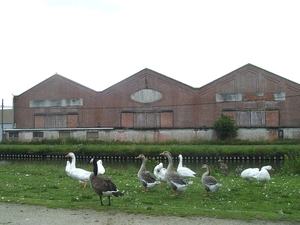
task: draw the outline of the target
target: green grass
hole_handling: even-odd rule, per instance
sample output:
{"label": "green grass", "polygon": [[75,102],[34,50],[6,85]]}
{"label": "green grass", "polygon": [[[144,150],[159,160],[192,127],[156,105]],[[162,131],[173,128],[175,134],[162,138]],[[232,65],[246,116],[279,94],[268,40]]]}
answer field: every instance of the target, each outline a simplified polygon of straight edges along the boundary
{"label": "green grass", "polygon": [[76,154],[84,155],[97,154],[101,153],[102,156],[135,156],[140,153],[142,153],[148,156],[157,156],[164,151],[170,151],[173,155],[177,155],[183,153],[190,156],[255,156],[259,155],[273,157],[271,156],[298,154],[300,153],[300,145],[275,145],[277,144],[269,145],[210,145],[174,144],[167,145],[159,144],[84,144],[68,145],[70,144],[52,145],[14,144],[0,144],[0,153],[7,154],[11,153],[18,154],[66,154],[66,152],[72,151]]}
{"label": "green grass", "polygon": [[[65,161],[55,163],[43,162],[35,163],[30,161],[24,162],[13,161],[6,164],[4,160],[0,165],[1,176],[0,195],[0,202],[19,203],[37,205],[42,205],[51,208],[84,209],[104,210],[109,211],[114,210],[137,214],[141,213],[151,215],[172,215],[185,217],[188,216],[202,216],[248,220],[259,219],[268,220],[300,222],[300,193],[299,176],[296,175],[290,176],[280,172],[271,175],[272,179],[267,185],[267,189],[262,189],[258,183],[254,183],[250,186],[237,175],[233,172],[227,177],[223,176],[218,168],[213,168],[213,174],[219,181],[223,185],[219,191],[212,196],[208,197],[203,196],[205,192],[201,182],[200,176],[205,171],[198,171],[199,177],[191,179],[195,182],[183,193],[179,196],[174,197],[168,185],[159,186],[146,193],[141,192],[143,189],[137,177],[137,168],[129,166],[126,170],[118,170],[114,168],[106,168],[106,176],[110,176],[119,189],[124,192],[124,196],[117,198],[113,197],[111,201],[112,205],[110,207],[100,206],[99,197],[92,190],[89,185],[84,189],[78,188],[78,182],[68,177],[65,172]],[[155,161],[147,163],[147,168],[152,171],[155,164]],[[92,170],[91,165],[82,165],[83,168]]]}

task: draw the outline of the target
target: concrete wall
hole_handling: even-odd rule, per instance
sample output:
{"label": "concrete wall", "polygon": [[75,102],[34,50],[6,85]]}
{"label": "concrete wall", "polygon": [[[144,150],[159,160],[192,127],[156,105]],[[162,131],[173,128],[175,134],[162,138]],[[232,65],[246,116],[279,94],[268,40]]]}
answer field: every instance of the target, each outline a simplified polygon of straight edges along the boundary
{"label": "concrete wall", "polygon": [[[142,130],[106,129],[108,130],[95,128],[93,132],[93,139],[109,142],[117,141],[126,142],[133,142],[140,143],[147,142],[151,143],[171,141],[187,142],[200,140],[204,140],[208,141],[217,139],[213,129],[164,129]],[[292,139],[300,139],[300,128],[264,129],[266,128],[252,129],[247,129],[243,128],[238,130],[238,135],[236,139],[257,141],[262,140],[275,140],[279,138],[279,133],[282,135],[281,138]],[[72,129],[68,130],[39,130],[38,132],[44,132],[44,139],[56,139],[61,138],[63,139],[68,137],[76,139],[86,140],[89,136],[87,133],[91,131],[80,129],[80,130]],[[29,141],[43,138],[33,138],[35,130],[16,130],[12,129],[10,130],[6,130],[6,139],[10,140]],[[19,132],[18,138],[14,137],[10,139],[9,132]]]}

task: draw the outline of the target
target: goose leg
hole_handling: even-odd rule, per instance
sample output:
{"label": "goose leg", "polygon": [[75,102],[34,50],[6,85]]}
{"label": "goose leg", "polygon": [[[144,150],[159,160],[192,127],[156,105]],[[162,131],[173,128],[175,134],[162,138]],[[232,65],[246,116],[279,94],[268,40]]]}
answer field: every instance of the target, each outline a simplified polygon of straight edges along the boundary
{"label": "goose leg", "polygon": [[149,191],[145,186],[144,191],[141,192],[148,192]]}
{"label": "goose leg", "polygon": [[101,206],[103,206],[102,197],[102,195],[99,195],[100,197]]}
{"label": "goose leg", "polygon": [[173,196],[178,196],[179,194],[179,192],[178,194],[176,190],[174,190],[174,192]]}
{"label": "goose leg", "polygon": [[112,205],[111,204],[110,200],[110,196],[108,196],[108,200],[109,200],[108,206]]}
{"label": "goose leg", "polygon": [[85,190],[87,183],[87,181],[86,180],[83,187]]}

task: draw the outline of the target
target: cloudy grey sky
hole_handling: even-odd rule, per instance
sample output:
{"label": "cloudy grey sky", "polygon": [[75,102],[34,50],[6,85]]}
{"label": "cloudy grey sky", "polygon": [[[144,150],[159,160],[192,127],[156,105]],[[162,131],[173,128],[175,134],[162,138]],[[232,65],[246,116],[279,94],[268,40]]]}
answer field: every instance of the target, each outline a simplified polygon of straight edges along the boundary
{"label": "cloudy grey sky", "polygon": [[300,84],[299,56],[300,52],[300,24],[299,1],[295,0],[280,1],[276,0],[159,0],[22,0],[5,0],[0,2],[0,66],[1,76],[0,99],[4,99],[4,106],[12,106],[13,95],[19,95],[56,73],[97,91],[101,91],[145,68],[149,68],[193,87],[200,87],[246,64],[250,63]]}

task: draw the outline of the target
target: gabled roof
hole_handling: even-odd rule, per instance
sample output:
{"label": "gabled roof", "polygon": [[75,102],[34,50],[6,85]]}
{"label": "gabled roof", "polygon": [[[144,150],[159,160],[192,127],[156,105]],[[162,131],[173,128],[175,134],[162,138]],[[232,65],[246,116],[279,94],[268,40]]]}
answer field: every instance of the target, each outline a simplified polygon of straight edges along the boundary
{"label": "gabled roof", "polygon": [[162,77],[167,80],[169,80],[173,82],[178,83],[178,84],[186,86],[186,87],[194,89],[195,88],[191,86],[181,82],[172,78],[162,74],[150,69],[146,68],[145,68],[140,71],[122,80],[107,88],[100,92],[105,92],[107,90],[119,85],[121,83],[125,83],[127,81],[132,79],[136,76],[147,73],[147,72],[156,74],[158,76]]}
{"label": "gabled roof", "polygon": [[279,77],[277,78],[283,79],[285,80],[299,85],[299,84],[295,82],[283,77],[269,71],[254,65],[250,63],[247,64],[232,71],[212,81],[206,84],[201,87],[197,88],[199,89],[203,87],[205,87],[211,84],[212,83],[217,82],[217,81],[222,79],[227,76],[232,74],[239,70],[240,70],[246,67],[251,67],[256,68],[260,70],[262,70],[273,75],[274,76]]}
{"label": "gabled roof", "polygon": [[70,79],[56,73],[56,74],[53,75],[39,83],[22,93],[19,95],[22,95],[34,89],[39,86],[49,82],[53,80],[65,80],[66,82],[70,82],[82,87],[83,87],[88,90],[93,92],[97,92],[96,91],[90,88],[85,86]]}

